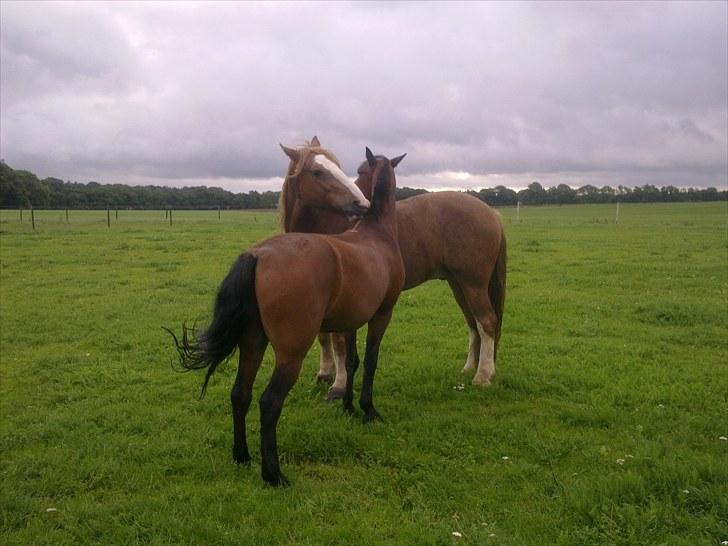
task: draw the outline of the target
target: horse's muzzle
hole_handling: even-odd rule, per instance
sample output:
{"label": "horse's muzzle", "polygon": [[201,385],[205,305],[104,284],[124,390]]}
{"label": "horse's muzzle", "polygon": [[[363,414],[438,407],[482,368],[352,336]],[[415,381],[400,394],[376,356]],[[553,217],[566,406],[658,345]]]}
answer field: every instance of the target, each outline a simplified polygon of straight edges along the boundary
{"label": "horse's muzzle", "polygon": [[350,219],[357,219],[363,215],[367,211],[369,207],[362,206],[359,202],[355,202],[350,205],[343,210],[344,214]]}

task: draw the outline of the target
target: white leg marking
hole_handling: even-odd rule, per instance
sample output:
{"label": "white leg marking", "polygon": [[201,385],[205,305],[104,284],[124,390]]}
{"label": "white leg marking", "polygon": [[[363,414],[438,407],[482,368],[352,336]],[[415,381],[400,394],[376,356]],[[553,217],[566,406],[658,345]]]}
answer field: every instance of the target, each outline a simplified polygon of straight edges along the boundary
{"label": "white leg marking", "polygon": [[463,372],[471,371],[476,369],[478,365],[478,359],[479,345],[480,341],[478,332],[474,329],[470,329],[469,334],[469,350],[466,362],[464,367]]}
{"label": "white leg marking", "polygon": [[478,369],[473,380],[473,384],[477,385],[486,386],[490,384],[490,380],[495,373],[494,350],[495,340],[491,337],[483,330],[482,326],[478,322],[477,327],[481,340],[480,355]]}
{"label": "white leg marking", "polygon": [[332,334],[332,339],[335,335],[337,338],[333,344],[333,352],[336,368],[336,377],[331,389],[345,391],[347,379],[346,362],[346,345],[344,336],[340,336],[336,334]]}
{"label": "white leg marking", "polygon": [[331,335],[328,334],[324,336],[324,340],[320,346],[320,367],[317,376],[318,378],[329,377],[334,373],[335,363],[332,344]]}
{"label": "white leg marking", "polygon": [[344,396],[346,389],[347,374],[345,365],[346,349],[345,337],[338,334],[330,334],[333,361],[336,367],[336,377],[327,394],[326,399],[331,400],[339,399]]}

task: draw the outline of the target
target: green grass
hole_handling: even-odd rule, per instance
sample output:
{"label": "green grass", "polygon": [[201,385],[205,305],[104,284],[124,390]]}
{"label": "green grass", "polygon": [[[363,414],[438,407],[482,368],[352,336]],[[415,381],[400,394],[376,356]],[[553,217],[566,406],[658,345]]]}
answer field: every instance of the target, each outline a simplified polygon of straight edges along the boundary
{"label": "green grass", "polygon": [[[260,476],[257,403],[247,419],[253,467],[232,465],[229,393],[235,365],[222,366],[203,401],[197,401],[202,374],[177,374],[169,366],[176,355],[162,325],[178,327],[184,319],[208,318],[215,290],[235,257],[251,244],[277,232],[277,217],[267,212],[175,212],[171,227],[160,212],[121,211],[108,230],[105,211],[80,212],[36,211],[36,231],[31,231],[29,213],[0,212],[0,485],[1,543],[6,544],[573,544],[635,544],[716,545],[728,538],[728,440],[728,380],[728,219],[726,204],[622,205],[617,225],[614,205],[529,208],[503,210],[509,243],[508,297],[496,378],[491,388],[474,388],[461,373],[467,351],[467,329],[445,283],[433,281],[402,295],[383,343],[374,399],[385,421],[368,425],[344,416],[339,405],[323,402],[324,388],[313,384],[319,351],[312,349],[278,424],[282,465],[293,486],[283,491],[265,486]],[[270,349],[256,383],[256,400],[271,374]]]}

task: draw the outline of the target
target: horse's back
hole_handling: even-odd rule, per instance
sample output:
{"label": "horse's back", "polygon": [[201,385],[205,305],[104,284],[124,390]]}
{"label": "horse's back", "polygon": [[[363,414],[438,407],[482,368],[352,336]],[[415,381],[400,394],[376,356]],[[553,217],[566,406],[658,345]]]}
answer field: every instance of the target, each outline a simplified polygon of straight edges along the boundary
{"label": "horse's back", "polygon": [[468,194],[456,192],[434,192],[420,195],[398,202],[397,211],[399,243],[406,271],[405,290],[433,278],[449,278],[455,275],[474,284],[485,282],[489,279],[500,249],[503,228],[500,216],[496,211],[480,200]]}

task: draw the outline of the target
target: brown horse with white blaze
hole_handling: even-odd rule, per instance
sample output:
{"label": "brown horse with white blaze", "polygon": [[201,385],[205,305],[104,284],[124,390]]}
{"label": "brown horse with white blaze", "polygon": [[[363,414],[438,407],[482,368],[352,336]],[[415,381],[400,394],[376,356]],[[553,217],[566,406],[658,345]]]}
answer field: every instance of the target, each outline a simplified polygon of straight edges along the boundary
{"label": "brown horse with white blaze", "polygon": [[[470,334],[468,355],[463,371],[475,370],[473,384],[487,386],[495,372],[495,362],[501,330],[505,298],[506,272],[506,240],[500,215],[477,198],[458,192],[432,192],[396,202],[396,212],[398,240],[405,269],[405,291],[431,279],[447,280],[468,324]],[[325,208],[307,200],[286,181],[282,190],[288,199],[281,201],[282,224],[286,232],[340,233],[352,225],[350,219],[329,207]],[[330,380],[335,370],[336,378],[326,398],[333,399],[342,396],[345,391],[346,379],[345,357],[346,347],[343,337],[335,334],[321,333],[321,354],[319,380]],[[359,168],[356,183],[365,195],[371,195],[373,173],[365,161]],[[315,136],[311,141],[320,150],[321,144]]]}
{"label": "brown horse with white blaze", "polygon": [[[371,153],[367,147],[367,161],[374,181],[370,207],[355,229],[338,235],[292,233],[277,236],[255,245],[237,259],[220,286],[216,299],[212,322],[206,330],[199,333],[183,326],[182,340],[174,338],[182,366],[188,369],[208,368],[202,392],[216,367],[239,348],[239,367],[231,395],[233,419],[233,457],[236,462],[247,463],[251,460],[246,439],[245,420],[252,398],[252,386],[268,343],[273,346],[276,366],[260,401],[262,476],[270,485],[285,485],[289,482],[281,472],[277,450],[276,428],[285,398],[298,378],[303,360],[319,331],[350,332],[368,323],[368,330],[360,404],[366,422],[378,417],[372,401],[373,383],[381,340],[404,282],[404,270],[397,242],[395,211],[395,167],[403,156],[391,160]],[[287,154],[297,156],[297,166],[288,172],[299,182],[302,171],[321,169],[335,172],[331,164],[316,158],[319,154],[300,154],[284,148]],[[344,399],[344,407],[352,413],[353,381],[359,359],[350,358],[347,362],[347,389]],[[344,210],[355,203],[351,189],[350,198],[341,200],[338,208]],[[357,196],[360,210],[370,203]]]}

